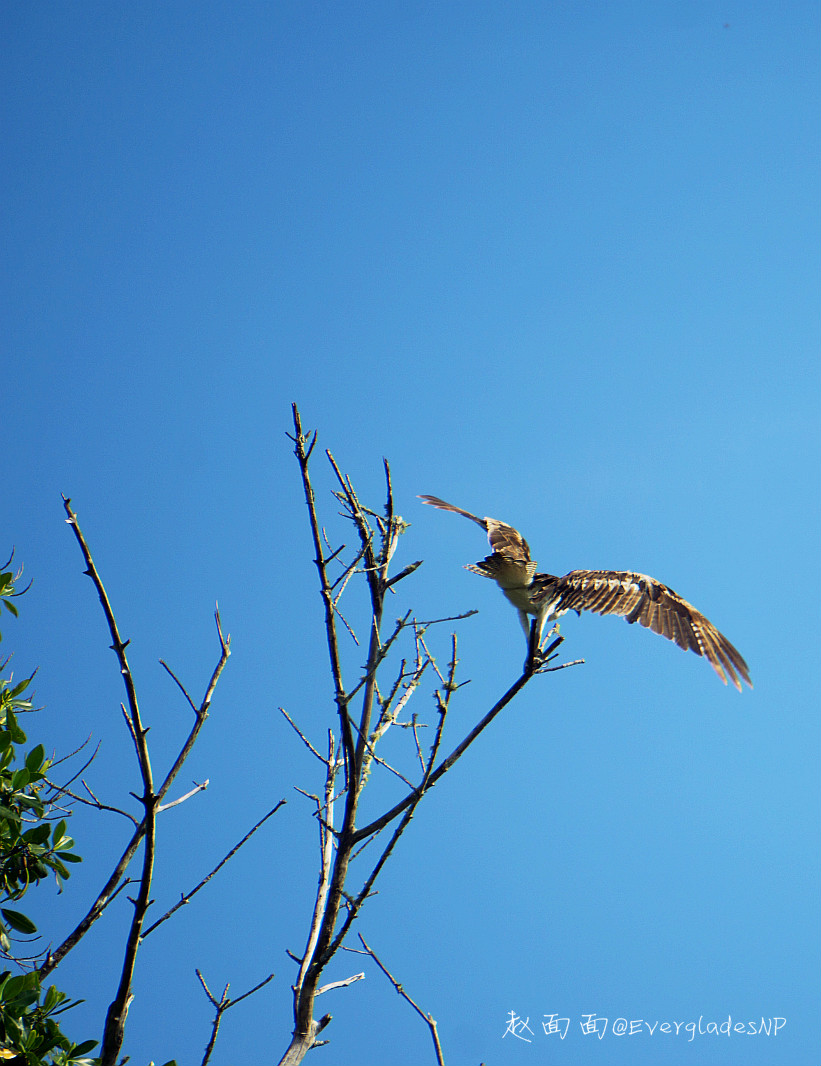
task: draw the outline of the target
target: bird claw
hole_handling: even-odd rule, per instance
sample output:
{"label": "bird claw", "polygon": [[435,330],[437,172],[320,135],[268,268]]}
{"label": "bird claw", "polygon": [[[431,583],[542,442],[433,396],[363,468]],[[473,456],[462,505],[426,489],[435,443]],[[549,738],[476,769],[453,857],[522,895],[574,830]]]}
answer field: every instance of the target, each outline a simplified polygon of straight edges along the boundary
{"label": "bird claw", "polygon": [[540,652],[536,651],[531,658],[529,655],[524,662],[523,672],[532,674],[537,672],[544,665],[545,661]]}
{"label": "bird claw", "polygon": [[554,657],[554,653],[564,639],[559,633],[559,626],[557,622],[543,638],[540,644],[533,650],[532,655],[529,650],[524,665],[524,672],[534,674],[547,665]]}
{"label": "bird claw", "polygon": [[548,662],[548,657],[544,649],[536,648],[531,655],[530,653],[527,655],[524,663],[524,673],[535,673]]}

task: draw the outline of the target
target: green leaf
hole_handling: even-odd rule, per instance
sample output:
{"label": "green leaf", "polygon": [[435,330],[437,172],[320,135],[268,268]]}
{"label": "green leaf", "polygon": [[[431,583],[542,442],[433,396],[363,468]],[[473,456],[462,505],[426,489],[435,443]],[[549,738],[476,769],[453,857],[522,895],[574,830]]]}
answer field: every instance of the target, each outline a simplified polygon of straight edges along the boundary
{"label": "green leaf", "polygon": [[70,878],[70,873],[59,859],[56,856],[51,863],[51,866],[57,880],[58,892],[62,892],[62,880],[66,880]]}
{"label": "green leaf", "polygon": [[31,776],[29,772],[25,767],[22,767],[12,774],[12,788],[16,791],[24,789],[30,782]]}
{"label": "green leaf", "polygon": [[50,1012],[67,998],[67,994],[62,992],[55,986],[51,985],[47,990],[43,1003],[44,1010]]}
{"label": "green leaf", "polygon": [[14,698],[23,692],[28,686],[34,678],[34,673],[27,678],[20,682],[10,691],[10,695]]}
{"label": "green leaf", "polygon": [[8,1012],[13,1012],[19,1016],[23,1014],[27,1008],[36,1003],[39,997],[37,991],[28,991],[18,995],[12,1000],[7,1002],[6,1008]]}
{"label": "green leaf", "polygon": [[22,1029],[18,1022],[12,1017],[6,1014],[3,1020],[6,1033],[5,1042],[19,1044],[22,1037]]}
{"label": "green leaf", "polygon": [[62,861],[70,863],[80,863],[83,861],[82,857],[73,853],[60,851],[55,853]]}
{"label": "green leaf", "polygon": [[46,844],[51,833],[51,828],[48,823],[42,823],[24,833],[22,839],[28,843],[33,844]]}
{"label": "green leaf", "polygon": [[45,750],[44,745],[40,744],[29,752],[25,760],[26,768],[32,773],[40,770],[45,759]]}
{"label": "green leaf", "polygon": [[95,1040],[87,1040],[72,1047],[70,1053],[70,1058],[76,1058],[92,1050],[99,1042]]}
{"label": "green leaf", "polygon": [[24,974],[12,977],[6,982],[3,988],[3,1000],[7,1002],[13,999],[17,999],[21,995],[33,990],[39,990],[39,977],[36,971],[33,971],[28,974]]}
{"label": "green leaf", "polygon": [[[37,932],[37,926],[23,913],[8,909],[2,908],[0,911],[9,926],[18,932],[29,935]],[[7,984],[6,989],[12,984],[12,980]]]}
{"label": "green leaf", "polygon": [[25,744],[27,739],[25,732],[20,728],[12,709],[8,709],[6,716],[6,727],[10,734],[13,742],[16,744]]}

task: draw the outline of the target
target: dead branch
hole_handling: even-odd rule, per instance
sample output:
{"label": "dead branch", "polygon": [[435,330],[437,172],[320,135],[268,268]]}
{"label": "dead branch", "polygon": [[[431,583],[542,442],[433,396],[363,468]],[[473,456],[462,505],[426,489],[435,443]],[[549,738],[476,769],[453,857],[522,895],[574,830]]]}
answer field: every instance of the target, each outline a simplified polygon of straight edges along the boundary
{"label": "dead branch", "polygon": [[111,805],[101,802],[95,795],[86,781],[82,781],[83,786],[92,798],[90,800],[73,791],[67,787],[57,785],[46,778],[46,783],[55,790],[58,794],[62,794],[79,803],[101,811],[107,811],[121,815],[130,821],[135,826],[139,825],[139,820],[129,812]]}
{"label": "dead branch", "polygon": [[[437,756],[448,710],[448,703],[455,689],[452,685],[457,663],[456,652],[456,638],[453,634],[453,654],[450,665],[449,679],[451,686],[445,688],[445,696],[439,698],[439,710],[440,718],[425,769],[422,781],[414,791],[412,800],[408,803],[403,816],[390,839],[356,897],[349,902],[348,913],[340,929],[326,952],[329,960],[342,944],[363,903],[368,897],[378,876],[394,849],[398,841],[411,821],[416,808],[429,786],[432,768]],[[354,832],[354,840],[360,839]]]}
{"label": "dead branch", "polygon": [[[521,676],[445,759],[439,761],[444,727],[452,696],[466,682],[456,682],[457,648],[454,634],[449,669],[440,670],[424,641],[424,629],[433,622],[420,622],[407,611],[384,638],[382,634],[385,594],[420,567],[416,561],[391,578],[387,570],[407,523],[396,514],[390,468],[385,461],[386,495],[382,514],[362,505],[349,476],[344,473],[329,450],[325,453],[338,483],[333,494],[341,505],[340,516],[353,524],[360,544],[357,554],[332,585],[327,566],[339,556],[319,522],[308,461],[317,441],[316,433],[304,434],[298,409],[293,405],[295,451],[304,491],[325,618],[326,639],[340,727],[344,783],[336,796],[333,779],[338,766],[332,747],[327,761],[294,725],[299,737],[326,768],[324,800],[305,792],[315,804],[320,836],[320,866],[317,890],[305,951],[295,958],[300,968],[294,986],[294,1028],[291,1042],[279,1066],[296,1066],[310,1049],[322,1043],[316,1036],[330,1022],[330,1014],[316,1021],[312,1015],[317,994],[340,983],[319,987],[319,976],[341,946],[364,903],[375,892],[374,885],[422,799],[536,673],[557,668],[548,666],[554,646],[542,652],[533,645]],[[339,599],[354,575],[361,575],[368,588],[369,637],[364,667],[354,687],[344,688],[336,624]],[[356,826],[359,804],[373,761],[384,766],[406,782],[409,791],[401,801],[362,828]],[[430,665],[441,683],[434,693],[438,720],[428,753],[423,755],[417,714],[408,722],[397,722]],[[377,754],[377,744],[394,723],[410,728],[422,774],[416,785]],[[384,829],[395,822],[392,833],[353,895],[348,887],[351,861]],[[377,676],[405,630],[412,626],[415,654],[412,670],[403,659],[383,695]],[[338,823],[332,807],[337,798],[344,804]]]}
{"label": "dead branch", "polygon": [[443,1054],[438,1035],[437,1024],[430,1014],[425,1013],[406,992],[401,984],[395,979],[376,954],[365,941],[361,934],[357,934],[366,954],[370,956],[394,987],[397,993],[405,999],[427,1024],[430,1030],[434,1045],[438,1066],[445,1066]]}
{"label": "dead branch", "polygon": [[227,983],[219,1000],[210,991],[199,969],[194,970],[204,990],[207,997],[215,1009],[215,1015],[208,1044],[201,1062],[201,1066],[206,1066],[213,1051],[221,1023],[222,1017],[227,1010],[254,994],[270,982],[275,977],[273,973],[244,994],[233,1000],[227,998],[231,983]]}
{"label": "dead branch", "polygon": [[[40,969],[41,977],[49,973],[80,940],[114,897],[137,848],[143,844],[143,861],[128,934],[119,984],[106,1016],[100,1059],[102,1066],[115,1066],[122,1045],[127,1014],[132,998],[131,988],[143,923],[149,906],[155,849],[156,816],[162,800],[188,756],[206,718],[215,687],[230,654],[230,639],[223,636],[218,609],[215,615],[221,653],[200,707],[195,709],[195,724],[159,789],[155,788],[147,740],[148,731],[142,722],[135,684],[126,653],[129,641],[122,639],[109,598],[68,498],[63,495],[64,509],[86,564],[86,572],[94,585],[102,606],[126,691],[127,704],[120,705],[135,748],[142,785],[142,795],[137,797],[143,808],[143,815],[131,839],[108,881],[85,917],[54,953],[49,954]],[[180,686],[189,703],[194,705],[184,688]]]}
{"label": "dead branch", "polygon": [[316,994],[318,996],[332,990],[343,987],[347,987],[361,980],[365,979],[365,974],[363,972],[351,976],[345,979],[337,981],[324,985],[317,989]]}
{"label": "dead branch", "polygon": [[320,755],[316,748],[310,742],[298,727],[284,708],[279,707],[280,711],[306,746],[315,756],[320,761],[325,765],[326,761],[324,756]]}
{"label": "dead branch", "polygon": [[199,785],[195,783],[195,787],[182,796],[168,803],[157,806],[157,813],[161,813],[185,802],[193,796],[207,789],[211,780],[207,779]]}
{"label": "dead branch", "polygon": [[[430,773],[425,786],[428,791],[448,771],[493,720],[529,682],[534,673],[523,673],[520,677],[507,691],[464,739],[438,767]],[[362,828],[355,830],[353,842],[357,842],[387,825],[408,808],[411,804],[415,805],[419,799],[418,792],[414,791],[381,816]]]}
{"label": "dead branch", "polygon": [[325,613],[326,638],[339,717],[346,763],[346,780],[349,784],[353,763],[354,745],[347,713],[347,696],[344,688],[335,621],[336,614],[333,602],[332,588],[327,573],[327,563],[323,553],[314,495],[310,479],[308,463],[317,439],[315,432],[311,441],[303,432],[298,408],[294,402],[292,408],[294,431],[293,441],[302,479],[315,553],[315,561],[320,581],[320,590],[324,605]]}
{"label": "dead branch", "polygon": [[141,940],[145,940],[150,933],[167,920],[178,910],[189,903],[192,898],[205,886],[250,839],[287,801],[283,798],[253,826],[245,835],[201,881],[189,892],[183,895],[177,903],[142,933]]}
{"label": "dead branch", "polygon": [[[324,818],[319,818],[320,828],[320,868],[319,881],[307,943],[302,957],[298,974],[294,987],[294,1016],[296,1031],[299,1031],[301,1022],[300,1006],[304,1012],[302,991],[312,963],[326,914],[326,907],[331,884],[334,853],[334,787],[336,771],[334,735],[329,729],[328,740],[328,757],[326,763]],[[312,1016],[313,1000],[313,993],[316,986],[316,981],[311,990],[310,1013]]]}

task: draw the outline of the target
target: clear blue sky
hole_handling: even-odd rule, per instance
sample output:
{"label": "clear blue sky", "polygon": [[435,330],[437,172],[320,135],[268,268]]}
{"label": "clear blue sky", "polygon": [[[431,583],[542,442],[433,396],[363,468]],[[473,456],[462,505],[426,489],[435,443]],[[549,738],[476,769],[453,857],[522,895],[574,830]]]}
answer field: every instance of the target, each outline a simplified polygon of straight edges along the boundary
{"label": "clear blue sky", "polygon": [[[564,653],[587,664],[533,682],[421,807],[358,926],[419,1004],[437,1017],[448,1064],[818,1066],[821,1049],[818,540],[819,528],[819,5],[805,1],[466,3],[9,3],[2,10],[4,550],[14,544],[34,585],[5,636],[20,675],[37,665],[42,715],[28,733],[70,751],[91,734],[104,748],[87,776],[106,802],[122,803],[139,782],[118,708],[122,688],[97,601],[62,513],[60,491],[72,497],[130,644],[159,773],[190,721],[157,660],[162,656],[200,694],[218,653],[210,614],[218,598],[234,650],[202,742],[179,786],[209,777],[209,790],[163,818],[156,909],[168,907],[282,795],[290,801],[214,886],[144,945],[126,1048],[133,1062],[199,1062],[211,1015],[193,972],[238,995],[273,970],[276,982],[225,1017],[215,1063],[277,1061],[290,1033],[290,950],[301,950],[315,877],[315,827],[295,786],[317,792],[320,770],[276,711],[282,704],[319,745],[334,717],[305,512],[287,432],[292,399],[372,504],[379,504],[382,455],[392,460],[398,509],[412,523],[396,561],[427,560],[395,604],[427,617],[480,608],[459,630],[463,688],[449,727],[450,748],[518,675],[524,646],[515,616],[492,585],[460,569],[486,552],[479,529],[418,504],[427,492],[520,527],[543,569],[634,568],[664,580],[705,612],[748,658],[756,690],[724,689],[705,662],[617,619],[566,618]],[[328,981],[365,969],[366,981],[328,996],[331,1047],[316,1053],[339,1066],[375,1061],[410,1066],[433,1061],[428,1032],[374,968],[354,957],[335,960]],[[79,1038],[100,1033],[129,909],[123,899],[54,978],[86,1003],[65,1023]],[[48,888],[31,904],[56,942],[83,910],[125,837],[127,823],[79,814],[72,824],[85,861],[57,906]],[[579,1020],[586,1014],[652,1023],[786,1018],[779,1036],[582,1035]],[[316,489],[335,539],[333,483],[318,460]],[[509,1011],[531,1020],[532,1045],[504,1033]],[[540,1029],[547,1014],[572,1019],[565,1041]]]}

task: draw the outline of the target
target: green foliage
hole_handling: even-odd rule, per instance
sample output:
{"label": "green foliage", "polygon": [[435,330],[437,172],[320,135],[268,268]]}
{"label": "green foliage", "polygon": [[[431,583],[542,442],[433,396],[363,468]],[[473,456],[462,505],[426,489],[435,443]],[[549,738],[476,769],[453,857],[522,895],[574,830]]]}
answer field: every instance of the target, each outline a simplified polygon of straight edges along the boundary
{"label": "green foliage", "polygon": [[[4,567],[4,572],[0,572],[0,605],[4,606],[15,618],[19,614],[16,607],[11,598],[15,595],[14,585],[15,575],[10,571],[6,571]],[[2,640],[2,635],[0,632],[0,640]],[[12,561],[10,557],[9,563]]]}
{"label": "green foliage", "polygon": [[19,754],[18,747],[26,742],[26,735],[20,727],[14,710],[31,702],[20,698],[31,678],[13,687],[10,679],[0,678],[0,909],[3,919],[0,923],[0,952],[9,953],[8,925],[22,933],[36,933],[36,927],[26,916],[1,906],[6,902],[19,900],[33,884],[53,874],[59,888],[70,875],[67,865],[81,861],[71,850],[75,843],[66,833],[66,821],[62,820],[53,826],[45,818],[48,812],[42,793],[50,761],[46,757],[43,745],[38,745],[26,754],[20,767],[13,768]]}
{"label": "green foliage", "polygon": [[61,1030],[54,1017],[75,1005],[64,993],[52,985],[43,993],[40,986],[39,975],[35,972],[13,976],[8,970],[0,975],[0,1061],[15,1066],[40,1066],[44,1064],[51,1066],[91,1066],[96,1060],[87,1058],[87,1053],[95,1047],[97,1042],[92,1040],[75,1045]]}
{"label": "green foliage", "polygon": [[[28,740],[17,719],[17,713],[33,710],[32,699],[26,694],[34,675],[14,684],[12,675],[0,679],[0,955],[12,959],[11,933],[33,935],[38,928],[26,914],[3,904],[20,900],[31,886],[53,875],[59,891],[70,874],[66,865],[82,861],[72,850],[75,844],[67,832],[65,819],[54,825],[48,820],[50,807],[42,792],[49,787],[45,778],[51,764],[41,743],[23,755],[21,748]],[[10,970],[0,973],[0,1066],[91,1066],[96,1060],[85,1058],[98,1041],[87,1041],[75,1045],[61,1030],[55,1016],[75,1005],[53,985],[44,990],[37,970],[14,974]],[[15,575],[3,571],[0,575],[0,602],[15,618],[19,614],[13,601]],[[7,658],[0,666],[3,672],[10,662]]]}

